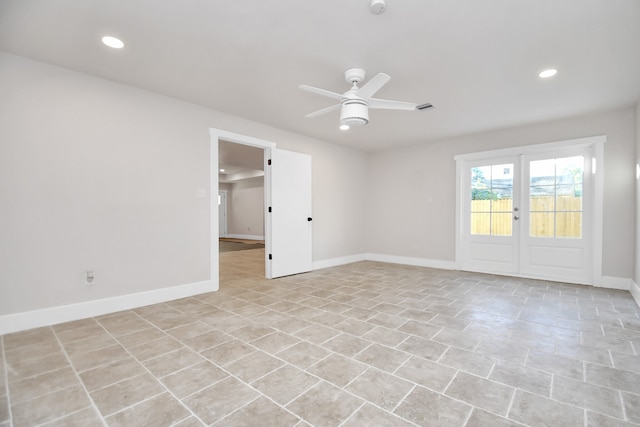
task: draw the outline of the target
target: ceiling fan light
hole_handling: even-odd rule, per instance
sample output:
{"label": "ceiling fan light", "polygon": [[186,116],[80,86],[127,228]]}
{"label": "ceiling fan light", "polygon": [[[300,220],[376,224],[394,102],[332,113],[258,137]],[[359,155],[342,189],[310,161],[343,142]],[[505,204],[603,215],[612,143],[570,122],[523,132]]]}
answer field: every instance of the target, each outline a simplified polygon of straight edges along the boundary
{"label": "ceiling fan light", "polygon": [[351,127],[358,126],[365,126],[369,121],[367,103],[360,99],[352,99],[344,102],[342,106],[340,119],[340,123]]}

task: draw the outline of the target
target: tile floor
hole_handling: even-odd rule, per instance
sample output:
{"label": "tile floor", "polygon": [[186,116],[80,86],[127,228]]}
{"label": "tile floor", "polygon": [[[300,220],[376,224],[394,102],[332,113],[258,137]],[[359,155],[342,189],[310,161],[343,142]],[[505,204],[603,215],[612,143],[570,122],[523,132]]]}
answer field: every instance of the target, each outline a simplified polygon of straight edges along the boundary
{"label": "tile floor", "polygon": [[555,426],[619,426],[640,424],[640,310],[628,292],[501,277],[368,262],[357,263],[271,281],[263,280],[263,249],[221,254],[221,291],[109,315],[2,336],[0,351],[0,426],[223,426],[433,426],[440,425],[463,426],[544,425]]}

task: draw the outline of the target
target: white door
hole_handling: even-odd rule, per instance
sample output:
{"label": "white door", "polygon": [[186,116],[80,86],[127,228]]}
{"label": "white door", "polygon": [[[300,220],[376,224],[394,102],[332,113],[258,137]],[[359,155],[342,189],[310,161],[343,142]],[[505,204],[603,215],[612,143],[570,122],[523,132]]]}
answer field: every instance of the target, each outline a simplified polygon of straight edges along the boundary
{"label": "white door", "polygon": [[471,162],[467,163],[462,178],[466,184],[462,210],[464,244],[461,246],[464,262],[462,269],[476,271],[514,274],[518,273],[519,259],[519,238],[520,230],[515,218],[519,208],[520,178],[518,167],[520,157],[516,156]]}
{"label": "white door", "polygon": [[227,206],[226,199],[227,191],[223,190],[219,190],[218,194],[219,226],[219,237],[226,237],[227,233]]}
{"label": "white door", "polygon": [[593,192],[591,164],[593,155],[591,147],[575,149],[488,159],[464,161],[460,173],[462,196],[460,210],[460,235],[457,252],[460,268],[464,270],[522,276],[579,283],[592,283],[591,267]]}
{"label": "white door", "polygon": [[584,148],[548,154],[523,155],[523,164],[526,183],[522,206],[522,234],[521,255],[522,259],[521,272],[527,276],[544,277],[576,283],[591,283],[591,257],[593,198],[592,149]]}
{"label": "white door", "polygon": [[312,224],[311,171],[311,156],[274,148],[265,150],[265,175],[267,184],[265,188],[266,206],[266,241],[267,245],[265,253],[267,278],[273,278],[312,271]]}

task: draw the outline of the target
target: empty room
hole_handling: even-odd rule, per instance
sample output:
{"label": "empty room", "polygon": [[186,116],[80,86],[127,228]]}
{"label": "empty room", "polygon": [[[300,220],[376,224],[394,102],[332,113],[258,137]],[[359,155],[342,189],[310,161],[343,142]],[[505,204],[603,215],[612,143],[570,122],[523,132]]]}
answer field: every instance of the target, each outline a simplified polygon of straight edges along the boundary
{"label": "empty room", "polygon": [[640,3],[636,0],[485,0],[162,1],[0,0],[0,427],[49,426],[640,426]]}

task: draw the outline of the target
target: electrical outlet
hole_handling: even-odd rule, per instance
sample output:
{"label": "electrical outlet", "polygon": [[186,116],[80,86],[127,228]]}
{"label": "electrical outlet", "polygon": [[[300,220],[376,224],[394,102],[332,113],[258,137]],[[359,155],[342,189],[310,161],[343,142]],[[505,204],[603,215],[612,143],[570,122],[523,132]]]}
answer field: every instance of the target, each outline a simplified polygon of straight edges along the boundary
{"label": "electrical outlet", "polygon": [[94,271],[92,270],[86,270],[85,279],[85,285],[93,285],[95,282]]}

